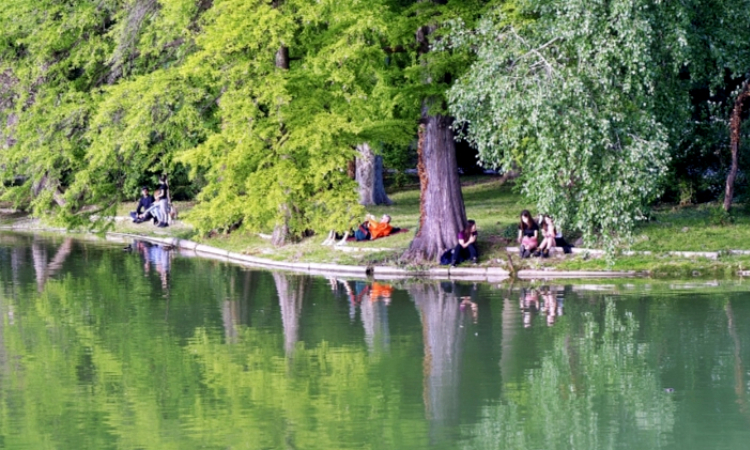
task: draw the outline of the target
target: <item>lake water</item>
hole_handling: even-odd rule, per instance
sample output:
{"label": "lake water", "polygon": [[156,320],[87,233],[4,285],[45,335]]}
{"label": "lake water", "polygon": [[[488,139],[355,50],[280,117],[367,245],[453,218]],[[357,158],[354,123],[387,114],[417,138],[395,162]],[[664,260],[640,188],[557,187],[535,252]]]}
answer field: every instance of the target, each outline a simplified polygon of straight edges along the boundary
{"label": "lake water", "polygon": [[632,281],[625,284],[567,285],[546,282],[502,285],[425,282],[417,283],[335,279],[251,270],[219,262],[193,258],[143,243],[112,244],[5,234],[0,239],[0,449],[401,449],[747,449],[750,438],[750,284],[699,282],[692,285]]}

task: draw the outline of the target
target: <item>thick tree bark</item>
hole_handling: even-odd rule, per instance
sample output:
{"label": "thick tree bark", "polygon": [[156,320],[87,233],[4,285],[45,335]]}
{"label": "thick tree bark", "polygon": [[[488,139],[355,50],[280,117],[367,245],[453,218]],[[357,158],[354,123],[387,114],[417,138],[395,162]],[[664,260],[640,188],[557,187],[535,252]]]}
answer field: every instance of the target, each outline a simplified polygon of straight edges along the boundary
{"label": "thick tree bark", "polygon": [[273,246],[279,247],[283,246],[288,242],[290,234],[289,228],[289,224],[291,212],[286,204],[283,204],[278,207],[281,211],[282,217],[282,221],[279,223],[277,223],[272,234],[271,242]]}
{"label": "thick tree bark", "polygon": [[36,182],[32,185],[32,194],[37,198],[43,191],[48,190],[52,191],[53,199],[58,206],[62,207],[66,205],[66,203],[59,182],[50,180],[49,172],[46,172],[41,179]]}
{"label": "thick tree bark", "polygon": [[732,113],[730,123],[730,145],[732,158],[731,167],[726,182],[725,194],[723,206],[724,210],[728,212],[730,211],[734,193],[734,184],[738,170],[738,155],[740,140],[741,117],[743,112],[743,108],[745,103],[750,97],[749,83],[745,83],[741,92],[736,99]]}
{"label": "thick tree bark", "polygon": [[[441,100],[434,98],[425,98],[422,105],[421,124],[419,130],[418,157],[418,170],[420,181],[420,213],[419,228],[409,248],[401,258],[415,263],[435,261],[445,249],[452,247],[457,243],[457,234],[466,224],[466,216],[459,178],[454,137],[451,127],[452,118],[430,113]],[[430,51],[430,37],[436,29],[436,25],[425,25],[418,29],[415,36],[419,54],[423,55]],[[424,83],[429,84],[433,82],[431,76],[425,75]],[[429,0],[433,3],[445,4],[447,0]]]}
{"label": "thick tree bark", "polygon": [[356,180],[359,186],[359,192],[360,204],[365,205],[389,205],[392,203],[386,194],[383,182],[383,163],[382,156],[374,154],[368,142],[357,146],[357,150],[359,155],[356,160]]}
{"label": "thick tree bark", "polygon": [[450,125],[452,119],[438,115],[428,115],[426,104],[423,108],[423,122],[419,130],[418,159],[418,170],[420,181],[420,213],[419,228],[408,250],[404,253],[403,258],[415,262],[431,262],[436,260],[443,251],[454,246],[457,241],[457,234],[466,224],[466,214],[461,189],[456,158],[454,137]]}

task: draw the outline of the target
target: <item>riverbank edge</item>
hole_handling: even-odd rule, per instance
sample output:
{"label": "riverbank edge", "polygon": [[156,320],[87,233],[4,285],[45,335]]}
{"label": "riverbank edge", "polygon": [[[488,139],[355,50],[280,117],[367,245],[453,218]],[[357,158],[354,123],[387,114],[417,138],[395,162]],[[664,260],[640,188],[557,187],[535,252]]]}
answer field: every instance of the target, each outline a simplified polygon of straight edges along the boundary
{"label": "riverbank edge", "polygon": [[[511,272],[498,267],[448,267],[417,269],[409,269],[387,266],[347,265],[324,263],[276,261],[229,251],[188,240],[174,237],[153,237],[130,233],[108,232],[106,236],[108,240],[117,240],[124,243],[134,239],[146,241],[151,243],[175,247],[183,251],[193,252],[197,256],[256,268],[284,270],[315,275],[342,277],[373,278],[377,280],[402,279],[429,279],[467,281],[501,282],[511,278]],[[523,280],[546,279],[608,279],[634,277],[643,275],[635,271],[565,271],[524,269],[517,272],[516,278]]]}
{"label": "riverbank edge", "polygon": [[[347,265],[331,263],[297,262],[279,261],[246,255],[175,237],[155,237],[136,233],[114,232],[106,232],[105,236],[107,240],[126,243],[130,240],[137,239],[178,248],[184,252],[192,252],[196,256],[232,263],[247,267],[282,270],[332,277],[373,278],[377,280],[400,279],[425,279],[469,281],[500,282],[514,278],[509,271],[499,267],[445,267],[403,268],[390,266],[368,265]],[[594,279],[653,278],[648,270],[609,271],[605,270],[557,270],[519,269],[515,275],[515,279],[524,280],[545,280],[560,279],[579,280]],[[12,231],[22,233],[36,233],[43,232],[93,237],[98,237],[96,233],[86,232],[72,232],[63,228],[41,226],[37,221],[26,221],[22,227],[18,223],[0,226],[0,230]],[[750,270],[740,270],[733,275],[741,278],[750,276]],[[702,253],[720,254],[718,252],[700,252],[702,257],[715,258]],[[730,254],[744,254],[749,251],[731,251]],[[670,252],[687,256],[683,254],[696,252]],[[652,252],[638,252],[646,255]]]}

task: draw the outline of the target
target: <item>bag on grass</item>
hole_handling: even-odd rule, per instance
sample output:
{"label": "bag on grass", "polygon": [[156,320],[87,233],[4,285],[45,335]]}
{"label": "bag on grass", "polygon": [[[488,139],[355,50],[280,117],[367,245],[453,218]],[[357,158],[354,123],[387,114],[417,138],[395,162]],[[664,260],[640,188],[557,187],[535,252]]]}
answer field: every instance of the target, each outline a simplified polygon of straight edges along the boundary
{"label": "bag on grass", "polygon": [[450,265],[452,262],[452,255],[453,249],[449,249],[444,252],[440,257],[440,264],[443,265]]}

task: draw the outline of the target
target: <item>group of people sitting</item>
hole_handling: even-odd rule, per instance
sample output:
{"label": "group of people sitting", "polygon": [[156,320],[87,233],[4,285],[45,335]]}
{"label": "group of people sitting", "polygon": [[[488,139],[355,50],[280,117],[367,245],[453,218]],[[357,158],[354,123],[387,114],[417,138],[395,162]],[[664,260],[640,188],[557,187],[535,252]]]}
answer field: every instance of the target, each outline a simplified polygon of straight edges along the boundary
{"label": "group of people sitting", "polygon": [[[539,257],[549,257],[552,250],[556,247],[562,247],[565,253],[570,253],[570,245],[565,240],[561,232],[556,229],[554,222],[551,216],[545,214],[541,216],[540,221],[542,223],[541,228],[533,218],[528,210],[523,210],[520,216],[520,220],[518,231],[519,255],[523,258],[528,258],[532,256]],[[539,244],[539,234],[541,230],[542,241]]]}
{"label": "group of people sitting", "polygon": [[159,184],[156,189],[154,195],[150,195],[148,187],[142,187],[141,194],[136,210],[129,213],[134,223],[140,223],[148,221],[152,221],[159,227],[167,227],[169,224],[170,207],[168,199],[168,185],[166,181],[166,177],[162,176],[159,180]]}
{"label": "group of people sitting", "polygon": [[[519,253],[522,258],[537,257],[549,257],[555,247],[561,247],[566,254],[571,252],[571,245],[566,242],[561,232],[556,229],[552,216],[544,215],[540,216],[541,227],[532,217],[528,210],[523,210],[521,214],[518,229],[518,243],[520,244]],[[475,220],[468,220],[466,228],[458,232],[456,246],[444,252],[439,260],[441,264],[455,266],[465,261],[470,261],[474,264],[478,264],[479,253],[476,242],[478,234]],[[539,241],[541,231],[541,242]]]}

